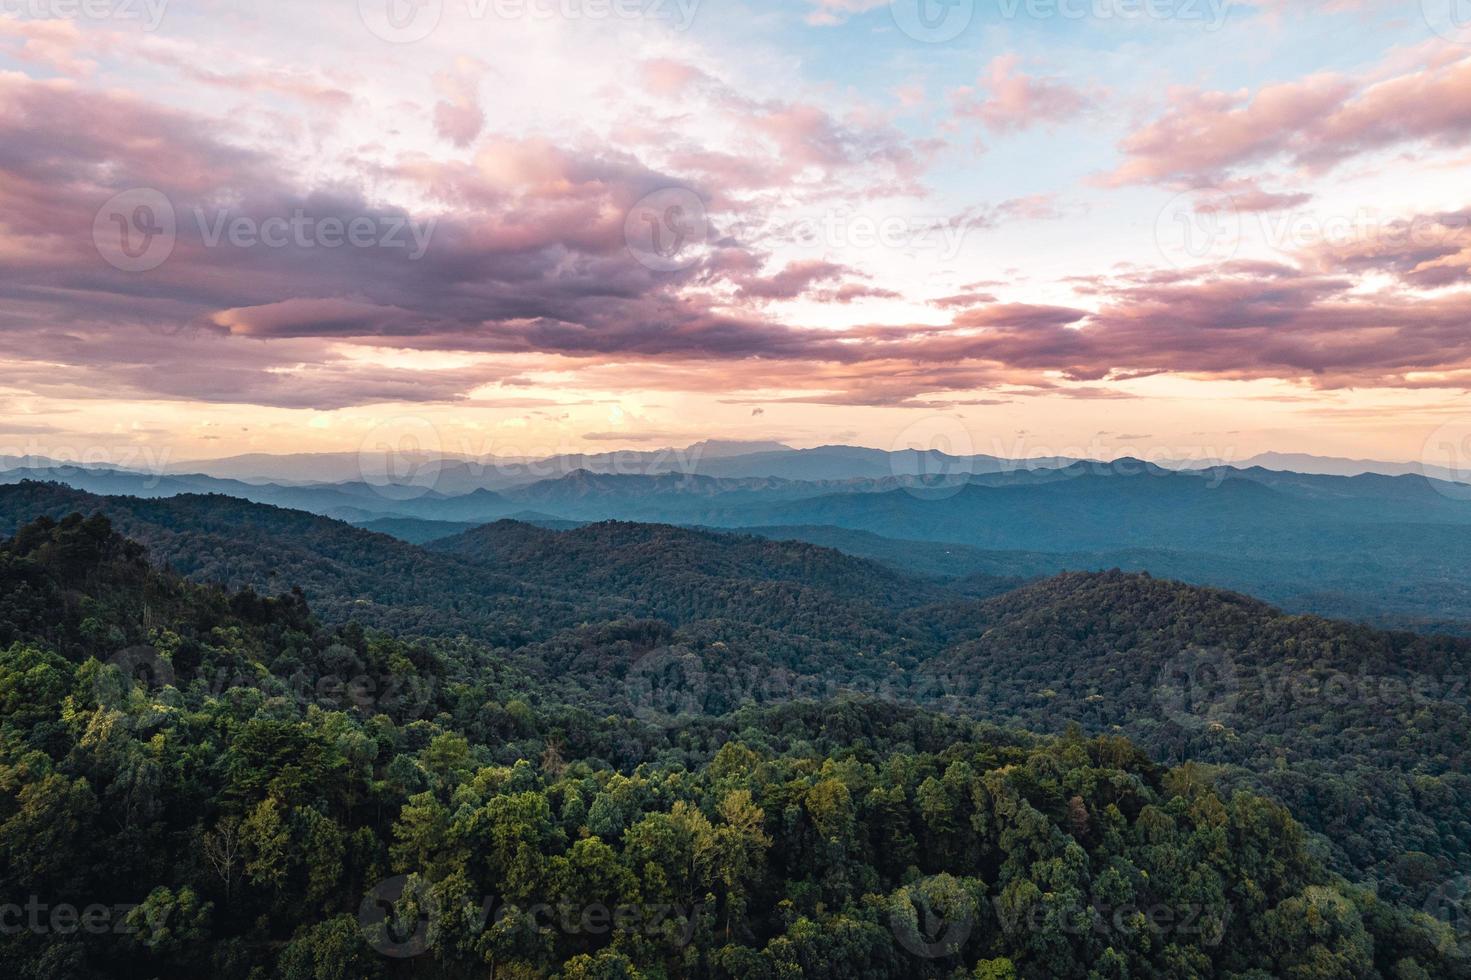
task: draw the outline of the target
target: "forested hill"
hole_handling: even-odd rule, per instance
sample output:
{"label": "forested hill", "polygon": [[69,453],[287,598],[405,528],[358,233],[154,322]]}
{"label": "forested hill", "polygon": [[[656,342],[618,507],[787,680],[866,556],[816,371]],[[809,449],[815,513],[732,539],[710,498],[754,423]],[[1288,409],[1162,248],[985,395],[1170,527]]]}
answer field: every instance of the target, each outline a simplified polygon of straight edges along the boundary
{"label": "forested hill", "polygon": [[[1212,762],[1219,785],[1246,785],[1291,803],[1333,869],[1418,905],[1457,868],[1471,866],[1471,798],[1465,744],[1471,644],[1288,614],[1246,597],[1135,574],[1067,574],[981,600],[823,547],[658,526],[610,523],[560,532],[504,521],[422,548],[323,518],[217,497],[183,497],[160,501],[92,497],[52,485],[0,488],[0,520],[101,511],[190,577],[278,595],[299,584],[313,609],[332,627],[353,622],[404,637],[439,637],[513,665],[548,697],[592,711],[676,724],[759,705],[860,693],[1034,730],[1127,734],[1158,760]],[[972,590],[985,595],[1009,583],[984,580]]]}
{"label": "forested hill", "polygon": [[[317,621],[298,594],[273,599],[187,583],[153,568],[101,518],[33,523],[0,546],[0,893],[31,926],[0,929],[0,961],[14,977],[342,980],[469,977],[660,978],[902,977],[1055,978],[1459,978],[1471,976],[1464,938],[1449,923],[1331,875],[1287,810],[1249,792],[1217,792],[1207,767],[1162,767],[1119,736],[1039,738],[892,702],[848,696],[684,717],[674,726],[567,702],[502,655],[459,641],[411,642]],[[1431,912],[1453,911],[1458,894],[1443,893]]]}
{"label": "forested hill", "polygon": [[[1230,700],[1232,711],[1252,715],[1251,730],[1288,721],[1291,710],[1310,702],[1321,684],[1344,712],[1383,708],[1383,721],[1398,717],[1397,708],[1423,707],[1431,701],[1464,705],[1471,697],[1461,680],[1471,677],[1471,639],[1385,631],[1315,616],[1285,614],[1269,605],[1242,595],[1118,571],[1062,574],[983,601],[932,609],[949,642],[942,654],[927,661],[925,671],[989,690],[997,705],[1015,709],[1009,720],[1035,726],[1076,721],[1097,727],[1120,724],[1149,710],[1144,700],[1156,676],[1193,655],[1219,661],[1220,692],[1206,690],[1211,678],[1202,667],[1195,698]],[[1445,743],[1433,753],[1405,748],[1395,764],[1444,771],[1464,770],[1471,748]],[[1200,707],[1191,753],[1201,752],[1218,728],[1207,704]],[[1033,680],[1048,674],[1045,698],[1029,697]],[[1387,737],[1377,752],[1398,753],[1394,739]],[[1425,732],[1434,719],[1416,717],[1418,731]],[[1282,744],[1292,743],[1291,725],[1283,725]]]}
{"label": "forested hill", "polygon": [[923,585],[888,568],[832,549],[793,541],[697,531],[665,525],[606,522],[558,532],[513,521],[501,521],[428,543],[428,549],[492,563],[519,578],[614,594],[651,593],[680,588],[727,589],[737,582],[800,583],[838,597],[883,605],[914,605],[946,594],[941,589]]}
{"label": "forested hill", "polygon": [[1134,574],[1065,574],[972,606],[936,612],[949,618],[953,640],[941,655],[926,661],[916,686],[983,710],[990,720],[1051,732],[1074,723],[1093,731],[1123,731],[1161,758],[1215,762],[1251,772],[1250,784],[1292,804],[1296,814],[1330,842],[1333,863],[1348,874],[1368,874],[1395,895],[1418,895],[1449,868],[1471,868],[1471,740],[1471,641],[1388,632],[1317,617],[1287,615],[1253,599]]}
{"label": "forested hill", "polygon": [[1471,562],[1471,505],[1414,477],[1333,478],[1234,470],[1221,479],[1124,466],[1121,461],[1108,471],[1086,469],[1069,478],[1057,472],[977,478],[969,485],[933,496],[905,491],[841,494],[704,513],[699,524],[777,529],[781,526],[834,526],[893,539],[948,543],[988,552],[975,567],[996,574],[1027,574],[1038,569],[1037,552],[1057,552],[1053,560],[1040,562],[1049,570],[1122,566],[1162,572],[1195,583],[1242,589],[1297,610],[1359,618],[1387,625],[1410,625],[1465,632],[1471,619],[1471,591],[1464,570]]}
{"label": "forested hill", "polygon": [[[1383,626],[1471,634],[1471,588],[1463,570],[1471,561],[1471,506],[1463,486],[1414,476],[1330,476],[1222,466],[1181,473],[1129,458],[1038,469],[926,454],[837,454],[856,470],[838,479],[794,480],[754,472],[740,479],[664,471],[670,460],[643,459],[653,471],[606,473],[552,467],[503,473],[497,465],[462,463],[414,472],[431,485],[367,483],[361,478],[312,485],[281,485],[186,474],[160,474],[52,465],[0,470],[0,484],[52,478],[87,492],[152,498],[216,493],[340,519],[422,543],[505,518],[536,524],[614,520],[745,529],[770,537],[803,539],[894,564],[902,571],[963,577],[975,571],[1014,579],[1072,569],[1128,568],[1200,584],[1243,590],[1293,610],[1360,620]],[[323,474],[342,480],[339,458]],[[764,465],[758,454],[740,465]]]}
{"label": "forested hill", "polygon": [[197,581],[276,592],[298,585],[330,622],[352,618],[401,633],[448,636],[464,634],[509,647],[547,637],[563,626],[627,616],[655,617],[677,625],[697,619],[725,620],[789,632],[792,643],[814,638],[836,643],[867,633],[866,643],[876,651],[906,643],[897,631],[893,608],[941,600],[947,593],[934,586],[915,582],[879,565],[818,546],[615,522],[563,533],[507,521],[473,531],[427,549],[326,518],[217,495],[187,495],[161,500],[87,495],[56,484],[25,483],[0,489],[0,534],[40,515],[56,519],[73,512],[105,514],[125,533],[146,544],[155,560]]}
{"label": "forested hill", "polygon": [[0,534],[41,516],[59,519],[73,512],[106,515],[122,533],[146,545],[153,560],[197,581],[275,593],[299,586],[328,621],[343,622],[351,618],[403,634],[471,634],[493,643],[519,643],[580,620],[579,611],[556,595],[541,594],[493,568],[426,551],[388,536],[361,530],[336,520],[220,495],[187,495],[163,499],[89,495],[57,484],[29,483],[0,487]]}

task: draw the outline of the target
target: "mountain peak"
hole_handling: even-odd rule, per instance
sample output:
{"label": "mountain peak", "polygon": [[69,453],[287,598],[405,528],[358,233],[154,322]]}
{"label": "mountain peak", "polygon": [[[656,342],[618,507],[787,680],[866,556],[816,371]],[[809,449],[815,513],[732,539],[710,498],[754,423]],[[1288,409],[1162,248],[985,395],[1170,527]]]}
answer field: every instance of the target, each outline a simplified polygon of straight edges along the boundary
{"label": "mountain peak", "polygon": [[683,451],[688,455],[694,455],[698,458],[726,458],[770,452],[792,451],[792,447],[780,442],[768,440],[735,440],[707,439],[690,445]]}

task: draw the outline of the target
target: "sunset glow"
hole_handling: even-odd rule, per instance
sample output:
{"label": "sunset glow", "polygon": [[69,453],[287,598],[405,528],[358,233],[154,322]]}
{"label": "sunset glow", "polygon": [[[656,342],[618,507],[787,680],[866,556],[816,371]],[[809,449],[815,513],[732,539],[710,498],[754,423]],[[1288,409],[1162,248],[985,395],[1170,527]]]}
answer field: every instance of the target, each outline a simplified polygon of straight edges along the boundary
{"label": "sunset glow", "polygon": [[956,3],[936,21],[902,3],[838,0],[778,3],[400,0],[301,4],[100,2],[0,4],[0,454],[69,456],[147,452],[176,461],[256,451],[353,451],[378,427],[404,417],[427,422],[447,451],[518,456],[734,439],[896,446],[938,419],[985,454],[1120,453],[1244,458],[1269,449],[1416,461],[1433,432],[1463,417],[1471,374],[1471,37],[1433,3],[1340,2]]}

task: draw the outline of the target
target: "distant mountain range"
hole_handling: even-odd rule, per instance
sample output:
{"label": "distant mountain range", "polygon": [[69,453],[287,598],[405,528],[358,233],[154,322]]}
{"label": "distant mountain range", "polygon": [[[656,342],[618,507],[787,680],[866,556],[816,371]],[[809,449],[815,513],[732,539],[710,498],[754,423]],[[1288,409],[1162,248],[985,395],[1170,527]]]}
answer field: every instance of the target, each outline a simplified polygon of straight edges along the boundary
{"label": "distant mountain range", "polygon": [[[550,528],[612,520],[709,527],[826,544],[910,572],[956,581],[975,574],[1014,581],[1070,569],[1132,569],[1246,591],[1292,609],[1422,629],[1467,631],[1471,622],[1471,486],[1415,475],[1305,473],[1259,466],[1177,470],[1127,458],[1112,461],[1012,460],[838,446],[801,450],[765,444],[715,443],[674,451],[500,462],[494,472],[476,461],[436,459],[433,479],[377,483],[362,479],[355,457],[239,457],[222,468],[239,478],[194,472],[147,473],[99,467],[53,467],[38,459],[0,472],[0,484],[51,480],[88,493],[149,499],[212,494],[335,518],[424,545],[507,517]],[[298,482],[333,467],[359,477],[338,482]],[[259,482],[268,463],[283,482]]]}
{"label": "distant mountain range", "polygon": [[612,475],[682,474],[732,478],[777,478],[816,481],[948,473],[994,473],[1020,468],[1053,467],[1075,461],[1057,456],[1016,461],[988,455],[954,456],[936,451],[903,450],[891,452],[863,447],[837,445],[798,450],[777,442],[742,442],[711,440],[684,447],[653,450],[621,450],[598,454],[567,454],[534,458],[395,451],[390,458],[379,448],[352,453],[270,455],[258,454],[171,464],[163,469],[167,475],[202,475],[250,483],[305,484],[333,484],[350,482],[393,483],[431,488],[440,493],[457,494],[476,489],[499,489],[567,475],[579,470]]}
{"label": "distant mountain range", "polygon": [[1256,466],[1277,470],[1287,470],[1311,474],[1354,476],[1368,473],[1393,476],[1420,475],[1448,481],[1469,482],[1467,471],[1456,472],[1447,468],[1416,462],[1400,463],[1371,460],[1320,456],[1302,453],[1266,452],[1252,457],[1238,464],[1244,467]]}
{"label": "distant mountain range", "polygon": [[[797,480],[837,480],[950,472],[985,473],[1058,466],[1077,461],[1075,457],[1006,458],[993,455],[953,456],[935,451],[904,450],[895,452],[839,444],[799,450],[776,441],[707,440],[681,448],[612,451],[598,454],[565,454],[542,457],[479,455],[449,452],[393,453],[393,465],[385,465],[381,449],[342,453],[254,454],[170,464],[162,472],[172,475],[197,474],[251,483],[302,484],[372,481],[430,484],[441,493],[462,493],[472,489],[497,489],[565,475],[577,470],[624,475],[679,473],[739,478],[776,477]],[[1368,473],[1392,476],[1419,475],[1468,483],[1467,474],[1421,463],[1342,458],[1299,453],[1266,452],[1242,460],[1224,459],[1217,462],[1239,468],[1253,467],[1320,475],[1355,476]],[[43,458],[0,457],[0,469],[49,465]],[[1159,464],[1177,470],[1217,464],[1189,460],[1158,460]]]}
{"label": "distant mountain range", "polygon": [[[278,454],[259,453],[173,463],[157,468],[155,475],[212,478],[249,484],[303,485],[365,483],[379,485],[395,483],[455,496],[477,489],[502,489],[564,476],[580,470],[611,475],[655,475],[669,473],[734,478],[779,478],[804,482],[950,474],[975,475],[1060,467],[1084,460],[1074,457],[1007,458],[993,455],[957,455],[911,449],[892,451],[843,444],[797,449],[776,441],[707,440],[683,447],[535,457],[394,451],[389,458],[382,449],[366,448],[358,452]],[[1352,476],[1371,474],[1390,476],[1418,475],[1452,482],[1471,483],[1471,474],[1419,462],[1398,462],[1267,451],[1242,460],[1154,460],[1168,469],[1207,469],[1222,465],[1238,469],[1259,468],[1315,475]],[[143,472],[145,468],[77,463],[40,456],[0,456],[0,470],[73,468]]]}

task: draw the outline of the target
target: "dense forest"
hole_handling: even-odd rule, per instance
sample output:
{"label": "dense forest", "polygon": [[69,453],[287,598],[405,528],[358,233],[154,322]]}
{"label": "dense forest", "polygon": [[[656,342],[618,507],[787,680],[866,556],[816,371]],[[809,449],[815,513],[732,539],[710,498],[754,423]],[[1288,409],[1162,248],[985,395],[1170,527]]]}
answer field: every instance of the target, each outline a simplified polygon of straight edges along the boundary
{"label": "dense forest", "polygon": [[402,638],[421,637],[523,674],[544,696],[600,714],[629,715],[670,727],[690,716],[720,716],[742,707],[854,693],[1055,735],[1076,724],[1086,732],[1125,735],[1162,762],[1209,762],[1218,786],[1249,788],[1289,806],[1312,835],[1311,847],[1332,870],[1419,907],[1471,862],[1471,802],[1464,751],[1471,641],[1389,632],[1280,611],[1245,597],[1134,574],[1067,574],[1020,587],[1016,579],[984,574],[949,582],[903,575],[888,566],[806,543],[612,521],[560,531],[504,520],[418,547],[321,517],[216,495],[148,500],[84,495],[57,485],[29,484],[0,489],[0,533],[41,515],[57,519],[75,510],[106,513],[123,533],[146,544],[153,559],[199,581],[276,595],[298,586],[322,621],[334,627],[352,623]]}
{"label": "dense forest", "polygon": [[[367,976],[392,973],[423,957],[449,976],[494,966],[498,975],[702,975],[1251,976],[1450,975],[1462,965],[1448,927],[1335,880],[1310,855],[1287,811],[1243,791],[1222,798],[1193,766],[1162,770],[1121,738],[1032,739],[870,700],[752,710],[659,731],[538,700],[522,676],[457,661],[453,653],[316,625],[299,595],[270,599],[190,585],[156,572],[100,518],[24,527],[4,552],[5,894],[28,895],[28,920],[50,927],[68,898],[109,928],[27,930],[7,936],[7,957],[29,975]],[[417,680],[427,700],[344,695],[325,679],[391,676]],[[148,673],[168,670],[172,686],[127,682],[118,668],[140,665],[127,651],[149,651]]]}
{"label": "dense forest", "polygon": [[219,498],[107,502],[118,522],[67,512],[69,490],[31,486],[26,501],[62,512],[35,520],[8,509],[12,537],[0,547],[0,895],[0,959],[23,977],[729,976],[1222,977],[1450,977],[1471,975],[1463,888],[1471,843],[1465,759],[1467,643],[1288,615],[1247,598],[1124,573],[1066,575],[1017,589],[999,579],[960,591],[812,545],[640,525],[606,524],[558,532],[505,521],[422,549],[325,519]]}

